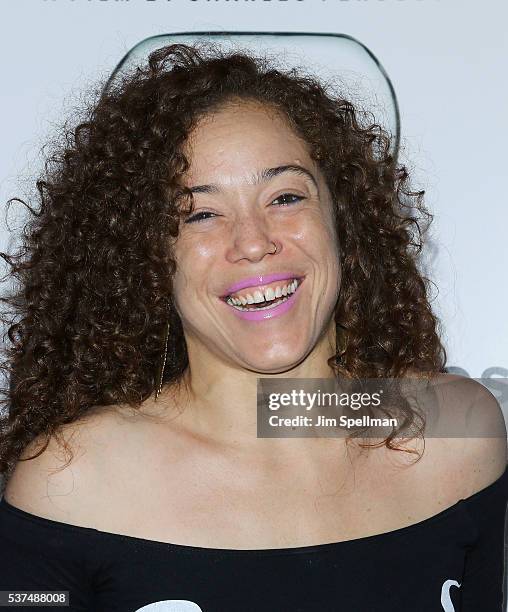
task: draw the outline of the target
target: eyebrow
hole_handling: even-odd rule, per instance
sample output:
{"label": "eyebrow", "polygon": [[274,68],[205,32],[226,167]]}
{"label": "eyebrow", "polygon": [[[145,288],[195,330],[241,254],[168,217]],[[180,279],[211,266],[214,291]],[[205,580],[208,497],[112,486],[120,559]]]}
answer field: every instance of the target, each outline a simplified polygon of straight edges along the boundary
{"label": "eyebrow", "polygon": [[[288,164],[270,168],[266,168],[251,176],[251,180],[253,184],[258,184],[262,182],[267,182],[279,175],[285,173],[291,173],[309,178],[319,192],[319,188],[316,180],[311,172],[302,166],[295,164]],[[200,193],[211,194],[220,192],[221,188],[216,184],[207,184],[190,187],[190,193]]]}

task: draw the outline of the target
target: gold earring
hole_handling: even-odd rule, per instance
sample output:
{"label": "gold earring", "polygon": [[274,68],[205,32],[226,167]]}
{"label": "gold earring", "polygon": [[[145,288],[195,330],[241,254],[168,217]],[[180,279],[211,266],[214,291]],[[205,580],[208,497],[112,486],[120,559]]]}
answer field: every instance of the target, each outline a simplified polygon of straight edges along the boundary
{"label": "gold earring", "polygon": [[337,324],[336,332],[337,342],[337,352],[339,358],[344,354],[347,348],[347,339],[348,341],[347,329],[343,325]]}
{"label": "gold earring", "polygon": [[167,355],[167,348],[169,336],[170,326],[169,317],[166,325],[165,334],[164,350],[160,360],[158,369],[157,378],[157,385],[155,395],[155,400],[156,402],[158,397],[161,392],[163,379],[163,375],[166,363]]}

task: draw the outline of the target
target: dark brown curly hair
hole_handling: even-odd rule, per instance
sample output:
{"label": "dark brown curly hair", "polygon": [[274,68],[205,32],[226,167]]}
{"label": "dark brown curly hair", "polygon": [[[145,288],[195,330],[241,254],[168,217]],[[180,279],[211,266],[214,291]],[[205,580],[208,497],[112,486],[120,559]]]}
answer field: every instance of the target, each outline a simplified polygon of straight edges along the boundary
{"label": "dark brown curly hair", "polygon": [[[406,167],[398,165],[390,151],[390,135],[370,116],[300,69],[276,70],[268,58],[237,51],[173,44],[153,51],[146,63],[105,90],[101,83],[77,127],[63,127],[64,140],[46,160],[43,176],[36,181],[38,208],[33,208],[20,198],[11,198],[26,205],[31,215],[24,226],[21,247],[13,254],[0,253],[9,268],[17,287],[0,299],[11,308],[13,319],[4,314],[2,320],[8,327],[3,368],[9,385],[3,389],[0,452],[0,473],[7,476],[29,442],[41,434],[47,445],[60,426],[84,416],[92,407],[122,404],[137,408],[154,392],[169,310],[171,330],[163,383],[177,383],[189,364],[182,324],[172,304],[172,279],[176,266],[170,244],[177,238],[182,214],[181,197],[192,199],[179,179],[190,165],[181,150],[198,118],[234,99],[251,99],[282,111],[296,133],[306,141],[327,182],[335,207],[336,228],[341,247],[342,285],[335,313],[336,324],[347,330],[347,347],[328,360],[339,375],[368,378],[402,376],[408,371],[443,373],[446,355],[437,332],[439,322],[429,306],[428,281],[416,267],[423,235],[433,219],[422,202],[424,191],[410,191]],[[384,441],[389,448],[400,450],[391,445],[396,430]]]}

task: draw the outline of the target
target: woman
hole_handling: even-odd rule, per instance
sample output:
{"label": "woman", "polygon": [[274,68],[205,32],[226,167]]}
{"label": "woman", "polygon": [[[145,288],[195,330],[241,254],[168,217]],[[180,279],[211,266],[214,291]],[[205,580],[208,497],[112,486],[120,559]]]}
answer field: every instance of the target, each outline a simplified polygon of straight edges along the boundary
{"label": "woman", "polygon": [[[4,420],[0,464],[7,481],[0,507],[0,590],[68,592],[72,610],[258,611],[499,610],[503,595],[503,525],[508,489],[505,425],[496,400],[479,383],[444,374],[445,355],[417,261],[423,192],[409,191],[407,170],[395,167],[386,133],[375,124],[364,126],[351,103],[332,96],[311,76],[284,73],[251,56],[173,45],[153,52],[147,64],[101,98],[38,183],[42,203],[26,233],[24,253],[5,257],[21,282],[19,294],[5,299],[23,318],[9,329],[9,416]],[[332,379],[336,377],[424,377],[436,386],[457,379],[448,406],[474,394],[482,420],[498,422],[499,437],[397,440],[398,429],[377,444],[359,444],[360,437],[258,438],[256,434],[256,386],[258,377]],[[413,422],[417,416],[408,408],[403,415]]]}

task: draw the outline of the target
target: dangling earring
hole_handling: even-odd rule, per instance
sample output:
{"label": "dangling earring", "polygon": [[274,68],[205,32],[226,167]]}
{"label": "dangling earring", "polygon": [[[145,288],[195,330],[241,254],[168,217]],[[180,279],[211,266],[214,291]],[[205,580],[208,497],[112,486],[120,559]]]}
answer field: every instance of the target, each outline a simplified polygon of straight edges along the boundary
{"label": "dangling earring", "polygon": [[337,361],[340,361],[347,348],[348,337],[347,330],[343,325],[337,323],[336,332],[336,341],[337,357]]}
{"label": "dangling earring", "polygon": [[156,385],[155,400],[156,402],[158,397],[161,392],[163,380],[163,375],[166,363],[167,355],[167,348],[170,328],[169,315],[168,320],[166,326],[165,333],[164,350],[160,358],[158,370],[156,380]]}

